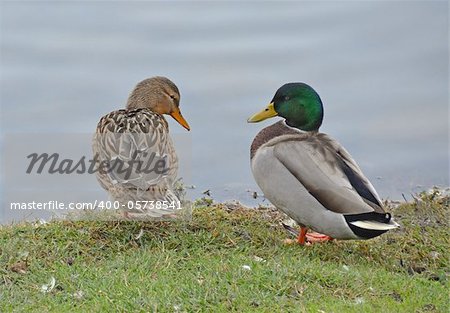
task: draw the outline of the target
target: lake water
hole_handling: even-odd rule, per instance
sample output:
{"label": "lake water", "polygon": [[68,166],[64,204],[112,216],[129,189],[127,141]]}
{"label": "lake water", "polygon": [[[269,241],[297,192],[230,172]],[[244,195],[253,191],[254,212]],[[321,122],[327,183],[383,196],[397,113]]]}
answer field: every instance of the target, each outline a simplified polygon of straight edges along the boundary
{"label": "lake water", "polygon": [[[449,88],[448,69],[448,2],[402,1],[326,2],[195,2],[96,2],[92,3],[1,2],[1,118],[2,142],[12,133],[90,134],[94,130],[99,117],[110,111],[123,107],[129,92],[138,81],[154,75],[164,75],[173,80],[181,90],[181,110],[193,129],[189,134],[171,119],[171,133],[190,143],[182,170],[186,172],[185,182],[196,186],[189,196],[196,199],[207,188],[216,200],[237,199],[245,203],[252,203],[251,191],[258,190],[249,168],[249,147],[256,133],[276,119],[257,124],[246,124],[247,117],[265,106],[279,86],[287,82],[302,81],[314,86],[324,102],[325,118],[321,130],[338,139],[352,154],[383,198],[398,199],[401,195],[426,189],[433,185],[449,186],[448,107]],[[3,198],[9,181],[3,176]],[[104,192],[94,184],[98,193]]]}

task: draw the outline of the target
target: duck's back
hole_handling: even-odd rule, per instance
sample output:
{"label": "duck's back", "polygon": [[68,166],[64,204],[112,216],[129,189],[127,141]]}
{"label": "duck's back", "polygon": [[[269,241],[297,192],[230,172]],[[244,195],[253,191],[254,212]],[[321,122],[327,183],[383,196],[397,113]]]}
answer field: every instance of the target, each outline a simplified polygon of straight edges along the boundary
{"label": "duck's back", "polygon": [[[176,178],[178,166],[178,159],[171,139],[169,135],[168,123],[163,116],[147,109],[136,109],[128,110],[124,109],[112,112],[102,117],[97,126],[93,141],[93,152],[99,166],[104,162],[114,169],[106,171],[100,169],[97,173],[97,178],[104,189],[108,191],[115,200],[125,201],[148,200],[164,200],[164,190],[169,189]],[[122,163],[124,167],[121,172],[118,168]]]}

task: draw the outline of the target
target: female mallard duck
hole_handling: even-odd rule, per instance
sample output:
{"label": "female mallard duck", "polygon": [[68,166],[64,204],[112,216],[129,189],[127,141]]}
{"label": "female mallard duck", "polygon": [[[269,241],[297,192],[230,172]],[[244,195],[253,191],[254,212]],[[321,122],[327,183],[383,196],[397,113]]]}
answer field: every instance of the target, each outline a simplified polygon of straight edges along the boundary
{"label": "female mallard duck", "polygon": [[[339,143],[327,135],[318,131],[323,119],[323,108],[321,99],[314,89],[303,83],[288,83],[279,88],[268,107],[249,118],[247,122],[258,122],[278,115],[285,119],[263,129],[255,138],[251,146],[251,165],[254,178],[268,200],[294,220],[301,226],[297,242],[303,244],[307,241],[325,241],[333,238],[340,239],[368,239],[378,236],[391,229],[398,227],[389,214],[385,212],[381,201],[374,188],[350,155]],[[309,228],[319,233],[307,234]]]}
{"label": "female mallard duck", "polygon": [[160,210],[152,209],[152,205],[147,202],[144,209],[144,202],[128,205],[129,201],[160,201],[167,201],[166,204],[172,208],[179,206],[179,200],[173,191],[173,185],[177,177],[178,159],[169,132],[168,124],[163,115],[167,114],[171,116],[186,129],[190,130],[189,126],[181,114],[179,107],[180,95],[179,90],[173,82],[164,77],[153,77],[139,82],[129,96],[126,108],[112,112],[102,117],[97,126],[93,142],[93,152],[98,165],[97,178],[103,188],[111,195],[112,199],[126,206],[125,216],[129,217],[129,213],[144,213],[151,216],[158,217],[173,211],[159,206]]}

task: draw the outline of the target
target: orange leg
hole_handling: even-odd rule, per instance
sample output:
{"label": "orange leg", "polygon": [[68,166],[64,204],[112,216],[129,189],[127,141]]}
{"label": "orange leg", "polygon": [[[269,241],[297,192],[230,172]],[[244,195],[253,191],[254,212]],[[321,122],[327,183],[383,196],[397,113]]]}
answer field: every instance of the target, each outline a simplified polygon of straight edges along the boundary
{"label": "orange leg", "polygon": [[299,234],[297,238],[297,243],[301,245],[304,245],[306,242],[306,236],[308,229],[305,227],[301,227],[300,230]]}

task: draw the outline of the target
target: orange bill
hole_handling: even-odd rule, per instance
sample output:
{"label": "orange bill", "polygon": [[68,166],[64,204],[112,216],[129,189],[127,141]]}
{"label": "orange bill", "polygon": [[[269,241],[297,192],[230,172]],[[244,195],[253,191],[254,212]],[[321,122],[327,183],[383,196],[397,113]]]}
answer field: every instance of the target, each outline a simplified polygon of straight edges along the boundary
{"label": "orange bill", "polygon": [[170,115],[181,125],[188,130],[190,130],[190,127],[187,122],[182,115],[179,109],[177,109],[177,110],[171,113]]}

